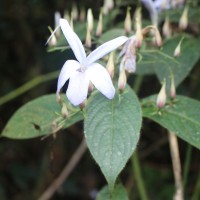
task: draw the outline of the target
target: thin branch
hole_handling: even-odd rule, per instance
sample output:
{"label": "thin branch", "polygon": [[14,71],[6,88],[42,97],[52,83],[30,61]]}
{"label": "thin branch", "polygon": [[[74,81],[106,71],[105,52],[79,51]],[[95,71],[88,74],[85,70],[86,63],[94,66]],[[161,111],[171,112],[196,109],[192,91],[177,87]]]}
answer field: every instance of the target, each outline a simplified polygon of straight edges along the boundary
{"label": "thin branch", "polygon": [[181,167],[179,151],[177,136],[174,133],[170,132],[168,133],[170,149],[172,162],[173,167],[173,171],[175,180],[175,183],[176,191],[173,198],[175,200],[184,200],[183,193],[182,179],[181,172]]}
{"label": "thin branch", "polygon": [[85,141],[83,138],[83,140],[75,152],[70,160],[64,168],[60,174],[53,182],[44,192],[39,198],[39,200],[46,200],[50,199],[53,195],[64,182],[69,175],[77,164],[85,152],[87,148],[87,146]]}

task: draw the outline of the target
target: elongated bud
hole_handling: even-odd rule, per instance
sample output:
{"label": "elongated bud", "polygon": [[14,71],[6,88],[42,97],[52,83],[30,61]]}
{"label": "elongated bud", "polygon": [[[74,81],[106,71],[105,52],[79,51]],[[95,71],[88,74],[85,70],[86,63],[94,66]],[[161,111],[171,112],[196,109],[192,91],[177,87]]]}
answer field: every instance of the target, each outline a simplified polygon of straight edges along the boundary
{"label": "elongated bud", "polygon": [[123,90],[125,88],[127,81],[126,72],[125,74],[125,70],[123,67],[122,70],[121,69],[118,81],[118,88],[119,90]]}
{"label": "elongated bud", "polygon": [[143,39],[142,26],[141,13],[141,9],[140,7],[136,9],[135,14],[135,23],[136,35],[135,33],[136,37],[135,42],[136,47],[140,48],[142,44]]}
{"label": "elongated bud", "polygon": [[165,22],[164,22],[162,30],[163,34],[166,38],[170,38],[172,34],[171,24],[170,23],[168,15],[165,19]]}
{"label": "elongated bud", "polygon": [[125,32],[129,34],[131,32],[132,26],[131,13],[130,14],[131,7],[127,7],[126,16],[125,20],[124,25]]}
{"label": "elongated bud", "polygon": [[103,30],[103,17],[102,8],[99,15],[99,18],[96,30],[96,36],[100,36],[102,34]]}
{"label": "elongated bud", "polygon": [[171,99],[175,99],[176,95],[176,88],[174,79],[174,75],[172,74],[170,78],[171,78],[171,82],[170,91],[170,97]]}
{"label": "elongated bud", "polygon": [[182,15],[179,21],[179,27],[181,30],[185,30],[187,28],[188,24],[188,12],[189,8],[186,6],[183,11]]}
{"label": "elongated bud", "polygon": [[62,106],[61,113],[63,118],[67,118],[69,115],[67,107],[65,103],[63,103]]}
{"label": "elongated bud", "polygon": [[80,21],[83,22],[85,21],[86,17],[86,15],[85,8],[82,7],[80,11]]}
{"label": "elongated bud", "polygon": [[[60,21],[61,16],[60,12],[56,11],[54,15],[54,29],[56,29],[60,24],[59,19]],[[58,29],[55,33],[56,36],[59,37],[61,33],[60,29]]]}
{"label": "elongated bud", "polygon": [[70,17],[72,17],[74,21],[78,20],[78,9],[76,4],[73,4],[72,9],[72,16]]}
{"label": "elongated bud", "polygon": [[71,17],[70,22],[70,26],[72,30],[74,30],[73,21],[73,17]]}
{"label": "elongated bud", "polygon": [[94,22],[93,15],[91,7],[89,10],[88,8],[87,15],[87,20],[89,31],[92,32],[93,30],[93,20]]}
{"label": "elongated bud", "polygon": [[57,94],[56,96],[56,100],[60,105],[62,103],[62,99],[60,95],[61,94]]}
{"label": "elongated bud", "polygon": [[182,37],[174,51],[174,57],[179,57],[181,53],[181,46],[183,39]]}
{"label": "elongated bud", "polygon": [[91,93],[93,91],[94,87],[92,83],[91,82],[89,83],[88,92]]}
{"label": "elongated bud", "polygon": [[91,38],[91,34],[89,30],[89,26],[87,26],[87,31],[86,35],[85,46],[89,48],[92,46]]}
{"label": "elongated bud", "polygon": [[70,19],[70,16],[68,11],[66,9],[64,12],[64,19],[66,19],[69,23]]}
{"label": "elongated bud", "polygon": [[49,46],[55,46],[57,44],[57,40],[55,34],[53,34],[49,42],[48,41]]}
{"label": "elongated bud", "polygon": [[109,75],[110,73],[111,78],[113,78],[114,74],[114,51],[110,53],[106,68],[107,68]]}
{"label": "elongated bud", "polygon": [[163,81],[161,89],[157,97],[157,99],[156,103],[158,108],[161,108],[165,105],[166,101],[166,81],[164,78],[164,81]]}
{"label": "elongated bud", "polygon": [[110,10],[114,7],[114,1],[112,0],[104,0],[103,8],[103,12],[106,16]]}

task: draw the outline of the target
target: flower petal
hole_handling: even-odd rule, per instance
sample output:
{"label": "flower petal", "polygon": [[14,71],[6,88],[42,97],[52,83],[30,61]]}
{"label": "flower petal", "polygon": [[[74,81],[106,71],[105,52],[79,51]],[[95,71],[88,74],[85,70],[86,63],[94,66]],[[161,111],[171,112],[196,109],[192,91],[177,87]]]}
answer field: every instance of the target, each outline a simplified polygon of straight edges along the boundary
{"label": "flower petal", "polygon": [[82,63],[84,62],[86,58],[86,54],[83,46],[82,43],[79,38],[76,34],[71,28],[68,22],[64,19],[60,19],[60,25],[63,33],[74,53],[74,54],[79,62]]}
{"label": "flower petal", "polygon": [[94,63],[87,69],[85,73],[86,73],[89,79],[100,92],[108,98],[111,99],[114,97],[115,93],[115,89],[112,82],[111,78],[107,70],[101,65],[97,63]]}
{"label": "flower petal", "polygon": [[77,69],[81,68],[80,67],[80,63],[74,60],[69,60],[65,62],[62,68],[58,79],[57,88],[57,93],[56,91],[57,95],[58,95],[61,89],[67,80],[77,72]]}
{"label": "flower petal", "polygon": [[144,5],[147,9],[149,11],[151,20],[153,25],[157,25],[158,21],[158,10],[157,12],[156,7],[155,2],[154,2],[151,0],[141,0]]}
{"label": "flower petal", "polygon": [[89,80],[85,73],[77,71],[70,79],[68,87],[66,94],[70,102],[75,106],[76,106],[82,103],[87,97],[88,90],[89,84]]}
{"label": "flower petal", "polygon": [[101,58],[107,54],[120,46],[128,40],[128,38],[124,36],[119,36],[121,37],[118,37],[103,44],[96,49],[88,55],[87,59],[86,60],[87,64],[89,65],[96,61],[97,60]]}

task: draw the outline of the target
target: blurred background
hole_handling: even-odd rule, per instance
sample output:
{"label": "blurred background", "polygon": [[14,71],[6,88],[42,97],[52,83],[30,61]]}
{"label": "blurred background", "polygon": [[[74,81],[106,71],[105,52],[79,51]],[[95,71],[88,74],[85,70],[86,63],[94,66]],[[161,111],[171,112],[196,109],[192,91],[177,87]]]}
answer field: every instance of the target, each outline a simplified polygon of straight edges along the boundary
{"label": "blurred background", "polygon": [[[66,59],[66,51],[48,53],[45,45],[46,41],[50,34],[48,26],[54,27],[54,15],[55,11],[60,11],[63,16],[65,10],[70,11],[75,3],[79,8],[92,8],[96,20],[100,9],[104,2],[100,0],[93,1],[89,0],[70,1],[66,0],[1,0],[0,7],[0,97],[16,89],[28,81],[38,76],[58,70],[60,70]],[[82,123],[80,122],[68,129],[60,132],[55,139],[53,137],[49,137],[43,140],[39,138],[27,140],[13,140],[0,137],[0,200],[14,200],[37,199],[48,186],[55,179],[66,164],[81,141],[83,136]],[[149,199],[171,199],[174,191],[174,182],[170,155],[167,135],[165,130],[161,129],[157,124],[145,119],[140,141],[137,149],[141,163],[141,167],[147,190],[149,194]],[[89,199],[93,199],[96,193],[106,182],[98,167],[95,163],[88,151],[87,151],[63,185],[52,198],[57,200],[68,199],[72,200]],[[55,93],[57,81],[56,79],[43,83],[14,99],[0,106],[0,130],[2,130],[11,116],[20,106],[33,99],[42,95],[50,93]],[[197,185],[197,179],[200,183],[199,158],[199,151],[191,147],[180,139],[180,144],[181,160],[183,164],[188,152],[192,150],[192,156],[189,168],[189,177],[186,189],[186,199],[190,199],[191,194]],[[183,83],[179,89],[181,93],[200,99],[199,83],[200,67],[198,62],[190,75]],[[122,181],[129,192],[131,199],[139,199],[138,193],[131,164],[129,162],[121,175]],[[150,94],[158,92],[160,86],[157,81],[150,89],[144,86],[150,84],[156,79],[154,75],[149,75],[144,81],[143,86],[139,94],[140,97],[144,97]],[[128,3],[135,9],[136,5],[133,1],[124,1],[124,6],[122,3],[120,15],[115,20],[121,20],[125,19],[126,7]],[[148,17],[148,12],[144,9],[144,16]]]}

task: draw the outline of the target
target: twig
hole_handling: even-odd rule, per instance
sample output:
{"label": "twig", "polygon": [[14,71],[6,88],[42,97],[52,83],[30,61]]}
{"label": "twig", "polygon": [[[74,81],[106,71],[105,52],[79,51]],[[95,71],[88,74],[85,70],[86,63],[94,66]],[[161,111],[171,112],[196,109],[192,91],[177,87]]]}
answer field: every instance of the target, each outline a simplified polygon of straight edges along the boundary
{"label": "twig", "polygon": [[170,132],[168,133],[170,149],[172,161],[174,177],[175,179],[175,183],[176,191],[173,198],[175,200],[184,200],[183,193],[182,179],[181,174],[181,166],[179,152],[177,136],[174,133]]}
{"label": "twig", "polygon": [[85,141],[83,138],[83,140],[76,151],[75,152],[70,160],[64,168],[60,174],[53,182],[44,192],[39,198],[39,200],[47,200],[51,198],[52,196],[57,190],[64,182],[69,175],[72,171],[79,161],[80,159],[83,155],[87,148],[87,146]]}

